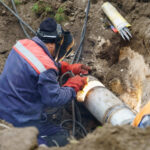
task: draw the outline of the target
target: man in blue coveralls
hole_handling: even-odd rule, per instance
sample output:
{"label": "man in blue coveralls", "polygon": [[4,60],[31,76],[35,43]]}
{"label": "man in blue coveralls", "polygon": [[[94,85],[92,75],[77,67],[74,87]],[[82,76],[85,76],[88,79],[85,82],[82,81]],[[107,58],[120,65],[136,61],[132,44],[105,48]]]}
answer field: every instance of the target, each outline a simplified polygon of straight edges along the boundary
{"label": "man in blue coveralls", "polygon": [[[90,68],[81,64],[70,64],[66,62],[60,61],[67,55],[71,52],[74,41],[70,33],[63,30],[61,26],[55,22],[52,18],[47,18],[41,23],[36,36],[31,39],[27,39],[19,40],[13,47],[8,57],[2,73],[0,77],[0,118],[12,124],[17,127],[21,127],[34,126],[39,130],[38,141],[39,144],[45,144],[49,146],[54,146],[56,141],[60,146],[62,146],[68,143],[67,139],[68,135],[64,129],[49,122],[47,123],[41,121],[41,115],[43,111],[46,107],[58,107],[64,105],[76,97],[76,93],[83,88],[87,81],[87,77],[81,77],[77,74],[87,74]],[[68,79],[66,83],[62,86],[59,85],[58,80],[58,76],[68,71],[72,71],[75,75],[75,76]]]}

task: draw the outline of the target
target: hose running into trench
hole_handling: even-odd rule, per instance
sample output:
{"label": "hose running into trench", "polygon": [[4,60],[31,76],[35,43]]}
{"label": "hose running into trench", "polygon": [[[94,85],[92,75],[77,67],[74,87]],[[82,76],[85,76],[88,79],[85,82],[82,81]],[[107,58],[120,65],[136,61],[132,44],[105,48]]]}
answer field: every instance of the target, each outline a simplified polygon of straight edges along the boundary
{"label": "hose running into trench", "polygon": [[[87,9],[86,7],[85,14],[86,12],[84,23],[82,30],[80,42],[79,46],[75,53],[75,55],[73,59],[72,64],[74,63],[78,63],[81,57],[81,56],[83,49],[83,44],[85,36],[87,23],[89,10],[90,8],[90,0],[88,0]],[[72,103],[72,107],[73,121],[73,134],[75,137],[75,126],[76,122],[75,111],[75,102],[73,99]],[[86,129],[82,126],[81,125],[83,124],[79,124],[78,122],[78,124],[83,130],[86,136],[87,132]]]}
{"label": "hose running into trench", "polygon": [[[88,0],[88,2],[87,6],[85,10],[86,15],[85,16],[84,24],[82,30],[80,42],[79,46],[75,52],[75,54],[73,60],[71,64],[76,63],[78,63],[81,57],[81,56],[83,49],[83,44],[85,36],[87,24],[88,19],[88,15],[90,7],[90,0]],[[73,131],[73,135],[75,138],[76,123],[79,127],[80,125],[80,127],[84,133],[84,136],[86,136],[87,132],[85,128],[80,122],[76,121],[76,112],[75,107],[77,107],[77,103],[76,105],[74,98],[72,101],[72,117],[73,129],[72,133]],[[69,119],[64,121],[63,121],[61,125],[63,126],[63,124],[67,122],[71,122],[71,120]],[[81,115],[80,112],[78,112],[78,114],[80,117],[81,119]],[[79,107],[78,110],[79,111]]]}

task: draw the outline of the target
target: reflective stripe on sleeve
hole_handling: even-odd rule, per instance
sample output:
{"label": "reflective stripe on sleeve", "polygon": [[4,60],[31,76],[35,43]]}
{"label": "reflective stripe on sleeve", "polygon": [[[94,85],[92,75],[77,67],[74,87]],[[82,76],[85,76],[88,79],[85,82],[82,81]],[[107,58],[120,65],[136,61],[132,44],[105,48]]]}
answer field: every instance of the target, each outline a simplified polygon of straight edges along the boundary
{"label": "reflective stripe on sleeve", "polygon": [[25,47],[18,41],[14,47],[15,50],[21,55],[22,55],[23,58],[27,60],[30,64],[36,71],[36,72],[40,73],[46,71],[47,70],[44,66],[38,59],[39,58],[37,58]]}

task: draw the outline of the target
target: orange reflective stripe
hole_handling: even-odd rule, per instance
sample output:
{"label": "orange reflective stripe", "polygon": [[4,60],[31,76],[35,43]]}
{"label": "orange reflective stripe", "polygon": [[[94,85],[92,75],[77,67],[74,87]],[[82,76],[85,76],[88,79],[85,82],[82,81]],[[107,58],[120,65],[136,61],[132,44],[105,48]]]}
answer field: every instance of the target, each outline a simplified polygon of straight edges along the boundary
{"label": "orange reflective stripe", "polygon": [[45,52],[42,48],[33,41],[31,40],[25,39],[27,40],[22,40],[18,41],[14,47],[13,47],[16,51],[17,52],[32,66],[37,73],[40,73],[47,70],[48,69],[53,69],[57,70],[57,68],[54,63]]}
{"label": "orange reflective stripe", "polygon": [[25,59],[32,67],[39,75],[41,71],[39,71],[41,70],[37,68],[34,64],[34,63],[31,62],[29,58],[28,60],[28,56],[27,58],[22,52],[19,52],[21,51],[16,48],[18,47],[13,47],[17,53]]}
{"label": "orange reflective stripe", "polygon": [[150,102],[148,102],[141,110],[136,116],[133,122],[133,126],[136,126],[137,127],[140,123],[143,117],[146,115],[150,114]]}

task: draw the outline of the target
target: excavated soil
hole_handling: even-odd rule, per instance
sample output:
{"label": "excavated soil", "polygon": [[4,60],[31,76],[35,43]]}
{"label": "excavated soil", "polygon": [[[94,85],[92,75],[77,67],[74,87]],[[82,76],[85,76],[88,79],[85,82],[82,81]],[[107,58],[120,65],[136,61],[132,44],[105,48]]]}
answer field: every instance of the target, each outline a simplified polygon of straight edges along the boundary
{"label": "excavated soil", "polygon": [[[105,0],[91,0],[91,4],[87,26],[87,30],[84,43],[82,59],[79,61],[92,67],[92,74],[99,79],[102,83],[119,97],[136,112],[150,99],[150,93],[149,89],[150,85],[150,73],[149,69],[150,61],[150,41],[149,43],[150,35],[150,1],[134,0],[108,0],[113,4],[132,26],[131,26],[130,30],[133,36],[131,41],[124,41],[119,34],[115,33],[104,24],[104,15],[102,11],[101,6]],[[117,127],[107,126],[96,130],[86,138],[81,141],[80,144],[76,144],[63,149],[84,149],[82,148],[91,149],[135,149],[149,149],[149,135],[150,129],[143,130],[126,126],[127,127]],[[65,6],[65,13],[67,16],[67,20],[62,23],[65,29],[69,29],[72,33],[75,39],[75,43],[74,50],[76,50],[79,44],[83,24],[85,15],[84,11],[87,4],[87,0],[45,0],[46,5],[51,6],[55,12],[61,6]],[[0,73],[2,70],[6,59],[12,46],[17,40],[25,38],[25,36],[22,31],[16,18],[5,8],[0,3]],[[37,30],[39,23],[45,18],[52,15],[50,13],[40,12],[36,15],[32,8],[33,5],[40,0],[24,1],[26,0],[19,0],[20,4],[16,6],[20,16],[25,21],[35,30]],[[12,8],[11,1],[5,0],[3,1]],[[28,33],[33,36],[29,30]]]}
{"label": "excavated soil", "polygon": [[[102,128],[97,128],[93,133],[88,135],[85,139],[80,140],[79,142],[75,141],[72,141],[72,144],[69,145],[63,148],[51,148],[51,150],[60,150],[58,149],[65,150],[76,150],[76,149],[80,150],[84,149],[89,150],[132,150],[134,149],[139,150],[143,149],[145,150],[149,150],[150,148],[149,140],[150,136],[149,134],[150,132],[150,128],[148,128],[145,130],[143,130],[131,127],[132,126],[128,126],[118,127],[120,126],[113,127],[109,125],[107,125]],[[37,150],[48,150],[45,148],[40,148]]]}

